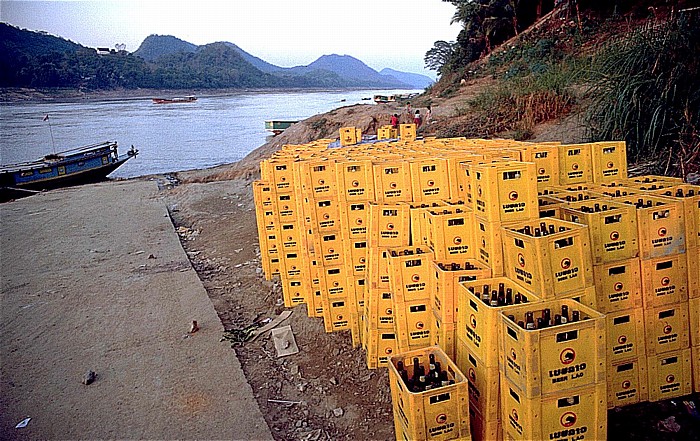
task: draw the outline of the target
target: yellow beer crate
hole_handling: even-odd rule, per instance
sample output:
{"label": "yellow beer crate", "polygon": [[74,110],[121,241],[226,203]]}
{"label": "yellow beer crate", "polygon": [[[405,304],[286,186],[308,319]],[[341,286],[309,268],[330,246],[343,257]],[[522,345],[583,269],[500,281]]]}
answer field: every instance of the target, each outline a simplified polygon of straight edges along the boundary
{"label": "yellow beer crate", "polygon": [[560,389],[546,396],[528,397],[512,382],[501,376],[501,398],[502,402],[501,417],[505,440],[554,440],[561,439],[585,441],[607,440],[607,394],[605,381],[590,386],[571,389]]}
{"label": "yellow beer crate", "polygon": [[667,197],[682,201],[684,210],[685,231],[686,245],[686,249],[690,250],[700,248],[700,185],[678,184],[665,189],[652,191],[650,193],[658,196]]}
{"label": "yellow beer crate", "polygon": [[677,254],[645,260],[641,260],[643,301],[645,308],[654,307],[688,301],[688,275],[686,267],[686,254]]}
{"label": "yellow beer crate", "polygon": [[591,144],[573,144],[569,145],[559,145],[559,168],[560,172],[559,181],[561,185],[567,185],[583,183],[593,183],[592,160],[592,153]]}
{"label": "yellow beer crate", "polygon": [[285,277],[281,277],[281,281],[283,296],[285,307],[290,308],[301,304],[306,303],[309,293],[308,278],[300,275],[291,278]]}
{"label": "yellow beer crate", "polygon": [[477,410],[470,406],[469,413],[470,426],[472,439],[474,441],[503,441],[503,430],[500,417],[496,420],[486,420]]}
{"label": "yellow beer crate", "polygon": [[689,286],[689,298],[696,298],[700,297],[700,248],[693,250],[687,250],[686,255]]}
{"label": "yellow beer crate", "polygon": [[275,199],[274,194],[273,186],[269,182],[260,180],[255,180],[252,184],[255,206],[260,208],[265,209],[273,207]]}
{"label": "yellow beer crate", "polygon": [[356,201],[352,202],[340,203],[340,226],[343,237],[349,240],[362,240],[367,239],[369,214],[369,202]]}
{"label": "yellow beer crate", "polygon": [[368,287],[366,282],[365,287],[365,315],[369,327],[375,329],[386,328],[393,329],[395,319],[394,314],[394,303],[392,293],[386,289]]}
{"label": "yellow beer crate", "polygon": [[339,129],[340,138],[340,142],[341,146],[348,146],[356,144],[362,140],[361,130],[357,128],[353,127],[343,127]]}
{"label": "yellow beer crate", "polygon": [[549,145],[535,144],[521,149],[521,157],[523,162],[531,162],[535,164],[536,168],[537,183],[538,189],[543,189],[549,186],[559,185],[559,145]]}
{"label": "yellow beer crate", "polygon": [[473,241],[475,246],[475,257],[477,260],[491,268],[493,277],[504,275],[504,261],[502,231],[502,227],[515,224],[513,223],[490,222],[476,215]]}
{"label": "yellow beer crate", "polygon": [[[395,355],[389,359],[389,379],[397,440],[470,440],[468,393],[468,386],[466,378],[453,362],[436,346]],[[412,392],[402,379],[397,367],[400,360],[408,371],[408,378],[413,377],[413,359],[417,358],[419,363],[428,371],[430,354],[434,355],[435,359],[448,374],[448,378],[455,383],[422,392]]]}
{"label": "yellow beer crate", "polygon": [[318,262],[315,258],[312,257],[307,268],[309,272],[309,277],[311,281],[311,294],[307,299],[307,313],[309,317],[314,317],[323,318],[323,310],[322,276],[323,278],[322,270]]}
{"label": "yellow beer crate", "polygon": [[326,157],[294,163],[294,167],[299,167],[296,171],[295,180],[301,181],[301,188],[304,193],[311,196],[315,199],[338,195],[338,191],[336,169],[336,161]]}
{"label": "yellow beer crate", "polygon": [[692,380],[693,370],[692,372],[691,357],[692,352],[690,348],[686,348],[647,357],[649,401],[653,402],[687,395],[693,392]]}
{"label": "yellow beer crate", "polygon": [[594,264],[603,264],[637,257],[639,253],[637,238],[638,233],[636,211],[633,206],[603,201],[595,200],[587,202],[568,203],[561,208],[562,219],[571,222],[588,225],[591,242],[591,250]]}
{"label": "yellow beer crate", "polygon": [[[593,273],[591,251],[589,240],[588,226],[551,218],[545,218],[532,221],[522,222],[503,228],[502,234],[505,275],[526,287],[542,298],[552,298],[593,286]],[[547,229],[547,236],[538,231]]]}
{"label": "yellow beer crate", "polygon": [[320,268],[322,276],[321,283],[322,298],[326,299],[347,298],[349,295],[348,281],[349,271],[346,265],[342,264],[336,264],[338,265],[326,266],[321,266]]}
{"label": "yellow beer crate", "polygon": [[363,276],[354,276],[348,277],[348,281],[349,297],[352,299],[354,307],[353,313],[358,313],[356,314],[362,315],[364,311],[365,285],[366,281],[364,274]]}
{"label": "yellow beer crate", "polygon": [[638,257],[645,259],[666,256],[685,252],[685,225],[683,217],[683,202],[676,200],[644,194],[637,194],[624,197],[616,197],[615,202],[621,202],[635,207],[637,215],[638,235],[640,252]]}
{"label": "yellow beer crate", "polygon": [[400,352],[422,348],[429,346],[432,340],[432,334],[433,316],[429,301],[429,299],[418,300],[403,302],[398,302],[394,301],[394,323],[397,336],[397,345]]}
{"label": "yellow beer crate", "polygon": [[[537,397],[555,393],[565,388],[575,388],[601,383],[605,384],[606,368],[606,324],[604,315],[573,300],[566,299],[514,306],[501,314],[500,351],[502,358],[501,368],[506,378],[517,386],[526,397]],[[527,313],[531,313],[536,317],[541,317],[545,309],[549,309],[552,316],[562,310],[562,306],[568,307],[571,319],[578,310],[581,320],[539,329],[523,329],[517,324],[520,320],[528,324]],[[515,316],[513,321],[507,315]]]}
{"label": "yellow beer crate", "polygon": [[562,200],[555,197],[542,195],[538,197],[538,210],[540,218],[548,217],[561,218],[561,208],[565,206],[565,204]]}
{"label": "yellow beer crate", "polygon": [[277,192],[289,192],[294,191],[294,174],[292,166],[296,159],[293,158],[274,158],[267,161],[267,163],[271,172],[271,178],[270,180]]}
{"label": "yellow beer crate", "polygon": [[591,144],[592,162],[593,182],[597,183],[618,181],[627,178],[627,164],[626,145],[625,141],[608,141],[606,142],[596,142]]}
{"label": "yellow beer crate", "polygon": [[349,160],[337,162],[335,166],[336,171],[337,189],[338,198],[347,202],[361,202],[373,200],[375,196],[374,183],[374,171],[371,159],[363,160]]}
{"label": "yellow beer crate", "polygon": [[295,220],[290,220],[285,222],[281,222],[279,226],[279,240],[281,244],[283,252],[292,251],[301,251],[304,243],[304,230],[300,223]]}
{"label": "yellow beer crate", "polygon": [[351,268],[353,276],[359,276],[363,277],[366,275],[368,255],[368,245],[367,240],[352,240],[350,241],[344,241],[344,254],[342,258],[345,263]]}
{"label": "yellow beer crate", "polygon": [[399,124],[399,136],[402,141],[412,141],[416,139],[416,124]]}
{"label": "yellow beer crate", "polygon": [[690,332],[690,342],[691,346],[696,346],[700,345],[700,298],[695,298],[690,300],[689,301],[689,310]]}
{"label": "yellow beer crate", "polygon": [[431,327],[431,339],[430,346],[439,346],[451,360],[456,360],[456,324],[452,322],[446,322],[433,312]]}
{"label": "yellow beer crate", "polygon": [[[506,294],[510,290],[514,303],[517,296],[523,304],[534,305],[541,300],[531,292],[506,277],[497,277],[464,282],[459,284],[457,295],[457,338],[465,342],[469,349],[473,353],[489,367],[497,367],[500,361],[499,356],[499,329],[501,325],[500,312],[507,311],[516,305],[491,306],[490,302],[492,294],[495,290],[497,297],[502,290],[504,298]],[[485,291],[489,296],[489,305],[482,298]]]}
{"label": "yellow beer crate", "polygon": [[627,179],[628,185],[650,184],[657,183],[668,183],[676,185],[684,183],[682,178],[665,176],[661,175],[639,175],[641,176],[632,177]]}
{"label": "yellow beer crate", "polygon": [[280,261],[280,277],[293,279],[301,276],[306,262],[307,256],[299,251],[293,250],[295,251],[287,251],[282,254]]}
{"label": "yellow beer crate", "polygon": [[643,354],[639,357],[613,363],[609,367],[607,381],[608,409],[634,404],[648,400],[648,386],[647,363],[646,356]]}
{"label": "yellow beer crate", "polygon": [[600,312],[606,313],[614,311],[623,310],[640,307],[643,305],[642,300],[642,292],[640,260],[636,258],[598,265],[594,265],[594,276],[596,292],[597,296],[596,301],[596,309]]}
{"label": "yellow beer crate", "polygon": [[340,232],[328,232],[314,236],[316,254],[323,266],[337,265],[346,262],[351,255],[344,250],[342,238]]}
{"label": "yellow beer crate", "polygon": [[459,199],[464,202],[466,206],[474,209],[474,198],[473,181],[471,167],[474,164],[483,162],[483,155],[480,155],[473,157],[459,163],[459,169],[457,173],[457,192]]}
{"label": "yellow beer crate", "polygon": [[412,200],[415,202],[429,202],[443,200],[449,200],[451,197],[451,190],[449,184],[449,180],[447,160],[443,158],[420,158],[409,161],[409,167],[411,175],[412,193]]}
{"label": "yellow beer crate", "polygon": [[297,207],[297,199],[298,197],[296,193],[292,192],[285,193],[279,192],[276,195],[275,207],[276,209],[276,214],[280,222],[284,222],[297,221],[297,217],[300,213]]}
{"label": "yellow beer crate", "polygon": [[459,290],[459,283],[469,281],[480,279],[490,278],[492,274],[490,269],[477,261],[472,259],[464,259],[463,261],[451,260],[442,260],[432,262],[432,307],[433,311],[443,322],[450,323],[456,323],[457,319],[456,308],[457,310],[457,297]]}
{"label": "yellow beer crate", "polygon": [[347,330],[351,330],[354,325],[352,321],[354,317],[352,313],[352,302],[350,299],[342,297],[336,297],[332,298],[323,298],[323,318],[325,330],[328,333]]}
{"label": "yellow beer crate", "polygon": [[535,164],[522,162],[495,162],[491,163],[478,163],[470,164],[473,188],[474,214],[492,222],[508,222],[526,220],[538,217],[537,191]]}
{"label": "yellow beer crate", "polygon": [[400,247],[409,245],[410,241],[410,206],[407,204],[380,204],[369,202],[369,225],[368,234],[369,244],[371,248],[382,247]]}
{"label": "yellow beer crate", "polygon": [[389,290],[390,288],[389,282],[390,278],[388,256],[388,248],[384,247],[375,247],[369,246],[367,256],[366,277],[369,282],[369,286],[373,288],[379,288]]}
{"label": "yellow beer crate", "polygon": [[471,178],[468,174],[468,164],[472,162],[482,162],[484,159],[483,155],[465,152],[456,153],[448,153],[442,152],[441,155],[447,159],[448,167],[448,175],[451,197],[450,201],[460,201],[469,207],[473,209],[471,197],[467,198],[467,188],[469,188],[471,196]]}
{"label": "yellow beer crate", "polygon": [[374,200],[381,203],[412,202],[412,179],[409,162],[403,159],[396,160],[378,161],[373,161],[373,167],[375,190],[375,195]]}
{"label": "yellow beer crate", "polygon": [[370,333],[370,336],[366,352],[366,360],[368,369],[374,369],[387,367],[389,362],[390,357],[394,356],[397,351],[396,335],[393,329],[380,329]]}
{"label": "yellow beer crate", "polygon": [[649,356],[671,351],[681,350],[690,347],[689,332],[688,302],[681,302],[671,305],[667,305],[651,308],[644,309],[645,321],[646,345],[646,351]]}
{"label": "yellow beer crate", "polygon": [[435,258],[439,260],[461,258],[470,258],[474,257],[473,237],[473,229],[474,215],[471,210],[451,206],[434,209],[430,209],[426,212],[425,216],[427,220],[427,232],[428,244],[435,254]]}
{"label": "yellow beer crate", "polygon": [[642,308],[635,308],[631,309],[611,312],[605,315],[607,324],[607,358],[609,364],[632,358],[645,356],[646,338],[644,323],[644,313]]}
{"label": "yellow beer crate", "polygon": [[313,207],[312,214],[312,228],[319,233],[332,232],[340,232],[340,211],[338,201],[336,197],[325,197],[327,198],[319,199],[309,200]]}
{"label": "yellow beer crate", "polygon": [[488,421],[498,421],[500,418],[500,395],[499,397],[500,383],[499,376],[500,374],[498,366],[492,367],[488,366],[474,354],[463,340],[457,339],[457,348],[455,362],[459,369],[464,373],[467,378],[469,386],[469,390],[470,408],[474,408],[483,417]]}
{"label": "yellow beer crate", "polygon": [[388,248],[389,288],[393,294],[396,302],[403,302],[417,300],[421,300],[430,298],[432,269],[431,263],[434,259],[434,253],[428,249],[417,247],[402,247],[400,248]]}
{"label": "yellow beer crate", "polygon": [[428,237],[427,218],[426,216],[429,210],[433,210],[442,207],[450,206],[447,202],[441,201],[417,204],[415,203],[409,204],[410,208],[410,224],[411,246],[429,246]]}

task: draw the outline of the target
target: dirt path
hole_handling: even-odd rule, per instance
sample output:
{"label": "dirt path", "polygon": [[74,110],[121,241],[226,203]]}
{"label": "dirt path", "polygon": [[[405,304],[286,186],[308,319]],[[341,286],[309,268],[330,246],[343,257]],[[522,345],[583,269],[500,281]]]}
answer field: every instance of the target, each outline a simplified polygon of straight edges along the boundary
{"label": "dirt path", "polygon": [[[125,181],[55,191],[0,205],[0,244],[2,292],[1,322],[0,439],[272,439],[271,435],[233,351],[219,341],[223,328],[201,283],[181,247],[155,183],[146,181]],[[84,373],[90,369],[97,373],[97,380],[89,386],[80,384]],[[202,330],[186,337],[192,319],[198,321]],[[25,417],[32,417],[27,427],[15,430],[14,426]]]}

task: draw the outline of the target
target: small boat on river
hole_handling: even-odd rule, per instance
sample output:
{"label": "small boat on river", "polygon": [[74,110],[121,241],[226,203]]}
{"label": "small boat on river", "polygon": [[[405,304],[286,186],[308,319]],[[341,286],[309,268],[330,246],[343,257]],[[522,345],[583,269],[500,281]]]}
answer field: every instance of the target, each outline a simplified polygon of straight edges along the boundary
{"label": "small boat on river", "polygon": [[380,104],[380,103],[384,103],[395,102],[396,100],[396,96],[394,95],[374,95],[373,99],[375,103]]}
{"label": "small boat on river", "polygon": [[265,130],[270,131],[275,135],[277,135],[281,133],[292,125],[298,122],[297,120],[269,120],[265,122]]}
{"label": "small boat on river", "polygon": [[194,102],[198,99],[194,96],[185,96],[187,97],[164,98],[152,98],[153,104],[161,104],[182,103],[189,103]]}
{"label": "small boat on river", "polygon": [[[44,190],[99,181],[106,179],[107,175],[138,154],[138,150],[133,147],[126,153],[120,156],[117,150],[117,143],[109,141],[81,147],[47,155],[39,160],[0,166],[0,193],[17,193]],[[4,195],[0,194],[1,201]]]}

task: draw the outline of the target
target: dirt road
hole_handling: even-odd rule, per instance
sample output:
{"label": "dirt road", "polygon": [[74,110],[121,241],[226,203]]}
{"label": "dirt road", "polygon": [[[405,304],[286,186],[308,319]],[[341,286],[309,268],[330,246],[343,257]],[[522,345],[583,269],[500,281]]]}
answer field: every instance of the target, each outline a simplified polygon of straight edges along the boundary
{"label": "dirt road", "polygon": [[[0,439],[86,439],[109,438],[134,439],[273,439],[233,350],[219,340],[224,329],[201,283],[180,244],[155,183],[137,180],[99,184],[49,192],[0,206],[0,243],[2,294],[1,321]],[[81,379],[88,369],[97,372],[96,382],[88,386]],[[191,320],[198,320],[202,330],[188,336]],[[27,427],[15,430],[15,424],[27,417],[32,417]]]}

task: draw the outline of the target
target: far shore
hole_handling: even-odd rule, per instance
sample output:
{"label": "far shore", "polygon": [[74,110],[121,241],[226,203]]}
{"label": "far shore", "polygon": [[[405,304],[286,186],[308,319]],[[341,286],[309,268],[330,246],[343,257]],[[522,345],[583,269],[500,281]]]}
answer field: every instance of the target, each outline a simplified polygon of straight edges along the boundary
{"label": "far shore", "polygon": [[273,89],[240,89],[236,88],[191,90],[155,89],[122,89],[89,91],[67,88],[44,89],[26,88],[0,88],[0,103],[39,102],[66,102],[139,100],[160,97],[177,97],[194,95],[199,98],[204,97],[236,95],[250,93],[262,94],[267,93],[318,92],[337,92],[357,90],[372,90],[383,91],[391,89],[377,89],[358,87],[356,88],[295,88]]}

